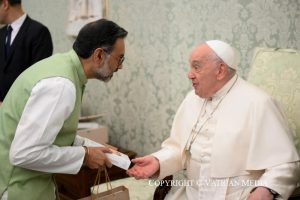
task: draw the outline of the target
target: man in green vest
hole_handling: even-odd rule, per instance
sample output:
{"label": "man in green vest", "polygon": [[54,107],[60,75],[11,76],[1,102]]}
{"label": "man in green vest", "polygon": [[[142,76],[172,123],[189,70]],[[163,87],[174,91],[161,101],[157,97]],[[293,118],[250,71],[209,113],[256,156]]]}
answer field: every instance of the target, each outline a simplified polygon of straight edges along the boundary
{"label": "man in green vest", "polygon": [[104,81],[110,80],[114,72],[121,68],[124,60],[125,47],[124,40],[128,32],[110,20],[102,19],[88,24],[81,29],[73,45],[73,50],[66,53],[54,55],[31,66],[18,77],[12,86],[0,107],[0,200],[7,199],[11,200],[24,199],[35,200],[56,199],[55,188],[53,181],[53,173],[62,173],[77,174],[83,164],[93,169],[103,166],[112,166],[105,154],[111,150],[101,147],[87,147],[83,139],[76,136],[76,132],[81,105],[82,96],[87,79],[98,79]]}

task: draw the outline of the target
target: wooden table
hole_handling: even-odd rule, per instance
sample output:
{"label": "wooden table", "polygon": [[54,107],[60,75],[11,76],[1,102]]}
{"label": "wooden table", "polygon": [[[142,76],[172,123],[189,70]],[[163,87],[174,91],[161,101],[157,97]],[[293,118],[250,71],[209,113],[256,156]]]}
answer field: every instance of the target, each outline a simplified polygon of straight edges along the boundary
{"label": "wooden table", "polygon": [[[96,169],[92,170],[87,167],[82,167],[78,174],[74,175],[66,174],[56,174],[55,177],[56,182],[58,190],[60,197],[61,200],[65,200],[76,199],[82,198],[90,195],[90,187],[94,185],[95,180],[98,170]],[[115,166],[108,168],[108,174],[111,180],[114,180],[123,178],[128,177],[125,170]],[[119,148],[118,151],[128,155],[130,159],[131,159],[135,158],[136,154],[136,153],[132,151]],[[104,171],[101,175],[101,183],[105,182],[105,178]]]}

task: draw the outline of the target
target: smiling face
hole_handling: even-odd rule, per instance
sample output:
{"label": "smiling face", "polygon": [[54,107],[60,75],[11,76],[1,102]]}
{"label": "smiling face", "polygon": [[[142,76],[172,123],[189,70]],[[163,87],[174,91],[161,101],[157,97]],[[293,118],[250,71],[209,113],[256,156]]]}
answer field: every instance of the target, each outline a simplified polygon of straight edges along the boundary
{"label": "smiling face", "polygon": [[189,59],[190,69],[188,73],[188,77],[192,82],[195,92],[199,97],[204,98],[208,98],[213,96],[220,88],[220,83],[219,83],[221,76],[220,76],[222,71],[221,67],[223,63],[221,63],[212,50],[205,44],[197,47],[192,51]]}

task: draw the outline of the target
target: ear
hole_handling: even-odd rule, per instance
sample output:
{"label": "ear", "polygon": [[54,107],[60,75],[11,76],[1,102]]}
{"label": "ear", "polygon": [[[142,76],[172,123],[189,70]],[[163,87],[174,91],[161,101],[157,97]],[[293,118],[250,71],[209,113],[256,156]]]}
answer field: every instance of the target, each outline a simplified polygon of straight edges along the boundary
{"label": "ear", "polygon": [[217,65],[219,65],[218,68],[217,76],[217,80],[223,80],[226,76],[228,72],[227,65],[223,62],[221,62]]}
{"label": "ear", "polygon": [[4,9],[7,10],[9,8],[9,4],[8,0],[3,0],[1,4],[1,7],[2,5]]}
{"label": "ear", "polygon": [[100,63],[104,61],[104,52],[102,48],[98,48],[96,49],[95,49],[92,55],[93,61],[99,64]]}

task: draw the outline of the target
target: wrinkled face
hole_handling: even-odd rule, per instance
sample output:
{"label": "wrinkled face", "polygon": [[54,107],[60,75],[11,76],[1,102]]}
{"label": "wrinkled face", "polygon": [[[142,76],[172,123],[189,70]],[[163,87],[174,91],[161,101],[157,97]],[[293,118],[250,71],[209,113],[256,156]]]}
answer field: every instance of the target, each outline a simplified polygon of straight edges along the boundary
{"label": "wrinkled face", "polygon": [[190,69],[188,73],[188,77],[191,81],[197,95],[202,98],[207,98],[213,96],[217,90],[217,80],[218,70],[219,72],[217,61],[216,61],[209,57],[210,54],[212,50],[205,44],[194,49],[191,54],[189,59]]}
{"label": "wrinkled face", "polygon": [[122,69],[122,64],[124,60],[125,47],[124,40],[125,39],[119,38],[116,42],[114,46],[112,51],[109,54],[104,51],[102,52],[104,57],[104,61],[101,63],[100,67],[96,68],[94,72],[95,76],[98,80],[101,80],[106,82],[110,80],[113,76],[113,73],[118,71],[118,69]]}

